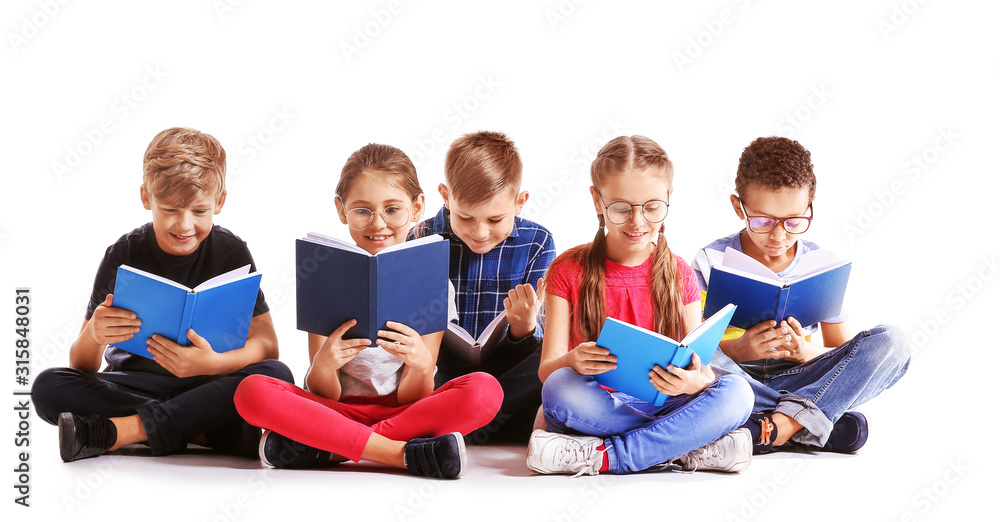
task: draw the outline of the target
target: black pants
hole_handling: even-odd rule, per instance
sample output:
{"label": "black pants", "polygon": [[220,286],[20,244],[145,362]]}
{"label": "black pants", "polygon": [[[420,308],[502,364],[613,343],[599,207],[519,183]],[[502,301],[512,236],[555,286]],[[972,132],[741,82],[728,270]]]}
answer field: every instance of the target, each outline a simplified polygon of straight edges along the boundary
{"label": "black pants", "polygon": [[111,418],[138,414],[146,432],[152,455],[166,455],[184,448],[191,439],[200,434],[204,435],[214,449],[228,453],[239,453],[226,447],[226,434],[239,429],[243,422],[234,405],[233,396],[242,379],[253,374],[262,374],[293,383],[292,372],[278,360],[266,360],[249,365],[234,373],[220,376],[198,376],[182,378],[141,371],[108,371],[92,374],[70,368],[50,368],[36,375],[32,389],[32,401],[40,417],[50,424],[56,424],[61,413],[68,412],[84,416],[98,414]]}
{"label": "black pants", "polygon": [[491,358],[483,361],[481,366],[464,365],[453,360],[442,361],[442,357],[448,357],[443,352],[439,359],[435,385],[439,386],[455,377],[476,371],[486,372],[494,376],[502,387],[504,395],[500,410],[490,423],[466,436],[466,441],[473,444],[500,443],[526,443],[530,436],[534,420],[541,403],[541,392],[542,384],[538,378],[542,341],[532,338],[527,340],[498,347],[497,353]]}

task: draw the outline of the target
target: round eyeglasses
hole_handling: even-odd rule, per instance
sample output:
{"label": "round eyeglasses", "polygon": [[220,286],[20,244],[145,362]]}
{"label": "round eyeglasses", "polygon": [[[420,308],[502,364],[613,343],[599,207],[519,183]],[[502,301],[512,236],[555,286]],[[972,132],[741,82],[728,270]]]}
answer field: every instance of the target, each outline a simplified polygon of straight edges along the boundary
{"label": "round eyeglasses", "polygon": [[740,198],[740,205],[747,222],[747,228],[752,232],[760,234],[766,234],[771,232],[780,223],[787,234],[800,234],[806,232],[810,226],[813,218],[813,210],[811,202],[808,208],[809,216],[798,216],[783,218],[777,218],[765,216],[750,216],[747,212]]}
{"label": "round eyeglasses", "polygon": [[387,226],[391,228],[398,228],[407,224],[410,219],[410,207],[389,206],[379,211],[374,211],[364,207],[358,207],[347,211],[347,222],[350,228],[356,231],[362,231],[367,229],[372,223],[376,214],[380,215]]}
{"label": "round eyeglasses", "polygon": [[609,204],[605,204],[602,195],[598,192],[602,205],[604,205],[607,219],[613,224],[619,225],[627,223],[633,217],[633,207],[640,207],[643,218],[650,223],[658,223],[663,221],[667,216],[669,205],[667,201],[660,199],[649,200],[641,204],[633,204],[623,201],[616,201]]}

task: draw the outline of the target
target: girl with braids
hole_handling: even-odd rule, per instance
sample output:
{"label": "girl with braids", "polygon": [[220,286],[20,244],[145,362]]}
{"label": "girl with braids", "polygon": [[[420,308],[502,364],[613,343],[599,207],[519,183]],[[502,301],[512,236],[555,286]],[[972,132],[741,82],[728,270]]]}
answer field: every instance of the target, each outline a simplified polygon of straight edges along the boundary
{"label": "girl with braids", "polygon": [[604,388],[592,376],[615,368],[615,357],[594,344],[605,317],[612,317],[677,339],[682,338],[701,321],[700,290],[692,269],[669,249],[663,232],[672,189],[673,167],[664,150],[652,140],[641,136],[615,138],[601,149],[591,167],[591,192],[600,227],[593,242],[566,251],[553,262],[547,275],[545,329],[539,375],[543,382],[542,407],[547,431],[535,430],[529,442],[527,466],[537,473],[628,473],[651,469],[743,471],[750,463],[751,443],[748,429],[733,431],[748,418],[754,399],[746,380],[728,375],[716,378],[707,361],[699,361],[696,355],[688,368],[652,367],[648,375],[654,387],[670,396],[663,406],[655,406],[625,394]]}

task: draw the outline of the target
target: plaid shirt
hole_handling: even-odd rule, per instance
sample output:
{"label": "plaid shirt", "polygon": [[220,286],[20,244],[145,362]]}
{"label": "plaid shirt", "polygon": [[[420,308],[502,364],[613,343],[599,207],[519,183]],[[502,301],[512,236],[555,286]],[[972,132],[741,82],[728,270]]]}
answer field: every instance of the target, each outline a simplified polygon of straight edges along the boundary
{"label": "plaid shirt", "polygon": [[[443,206],[436,216],[425,221],[410,231],[410,239],[416,235],[439,234],[450,240],[450,279],[455,286],[460,325],[477,338],[489,323],[504,310],[503,301],[507,296],[507,292],[520,284],[529,283],[535,286],[538,279],[542,277],[555,256],[554,242],[551,233],[544,227],[526,219],[515,217],[513,229],[507,238],[485,254],[475,254],[451,230],[449,211]],[[541,338],[542,325],[540,322],[535,332],[535,338]]]}

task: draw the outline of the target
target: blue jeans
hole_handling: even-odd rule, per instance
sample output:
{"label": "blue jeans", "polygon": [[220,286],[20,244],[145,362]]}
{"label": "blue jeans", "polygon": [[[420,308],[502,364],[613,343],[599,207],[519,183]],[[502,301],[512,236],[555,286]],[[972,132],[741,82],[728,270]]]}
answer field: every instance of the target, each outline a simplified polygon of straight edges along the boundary
{"label": "blue jeans", "polygon": [[543,384],[542,403],[548,431],[560,433],[577,433],[604,438],[611,473],[626,473],[640,471],[676,458],[716,440],[745,422],[751,412],[753,401],[752,391],[744,379],[728,375],[719,377],[699,394],[669,397],[663,406],[655,406],[620,392],[610,393],[599,385],[593,376],[583,376],[571,368],[562,368],[552,373]]}
{"label": "blue jeans", "polygon": [[747,380],[753,389],[755,399],[753,411],[775,411],[794,419],[804,427],[792,437],[792,441],[815,446],[824,446],[835,422],[847,411],[871,399],[897,382],[907,369],[910,358],[910,348],[903,335],[894,328],[881,325],[857,335],[850,341],[803,364],[799,364],[781,359],[768,359],[736,363],[718,349],[711,363],[717,374],[737,375]]}

